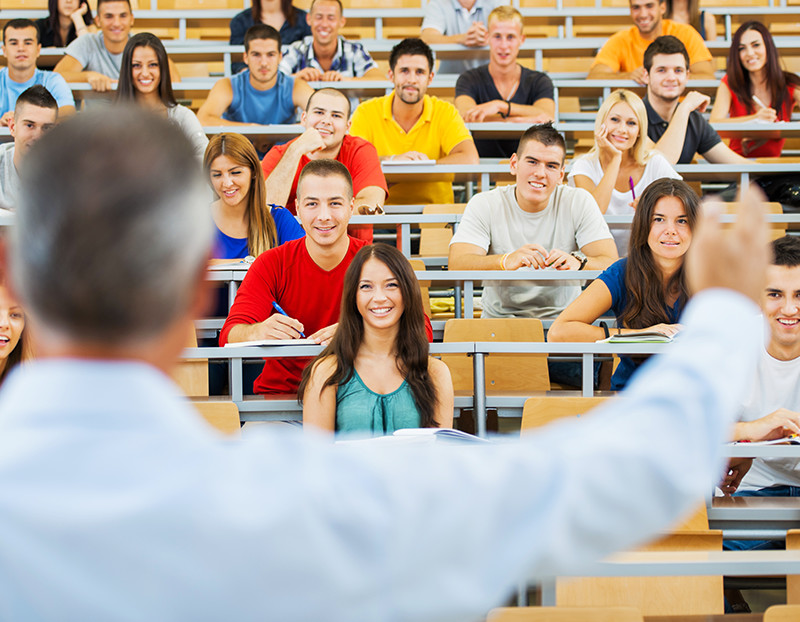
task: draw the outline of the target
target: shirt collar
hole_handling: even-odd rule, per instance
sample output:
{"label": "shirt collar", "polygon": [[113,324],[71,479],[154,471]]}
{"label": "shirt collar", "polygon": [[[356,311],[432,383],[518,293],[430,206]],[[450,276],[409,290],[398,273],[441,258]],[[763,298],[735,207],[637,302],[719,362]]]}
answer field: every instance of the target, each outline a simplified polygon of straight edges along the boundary
{"label": "shirt collar", "polygon": [[[418,120],[414,125],[414,127],[421,123],[428,123],[432,121],[433,107],[433,103],[431,97],[426,94],[423,99],[423,109],[422,114]],[[385,98],[383,109],[383,117],[385,121],[393,120],[392,109],[392,104],[397,92],[393,91],[389,96]]]}
{"label": "shirt collar", "polygon": [[654,126],[663,124],[668,122],[663,119],[660,116],[654,109],[645,95],[643,101],[647,113],[648,125],[650,126]]}

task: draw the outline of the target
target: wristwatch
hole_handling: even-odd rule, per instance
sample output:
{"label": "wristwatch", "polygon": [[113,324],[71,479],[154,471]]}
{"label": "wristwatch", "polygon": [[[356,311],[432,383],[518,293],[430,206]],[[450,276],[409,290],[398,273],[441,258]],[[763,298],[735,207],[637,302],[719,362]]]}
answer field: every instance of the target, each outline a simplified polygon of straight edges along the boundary
{"label": "wristwatch", "polygon": [[577,259],[580,263],[578,270],[583,270],[588,260],[584,253],[578,250],[579,251],[574,251],[569,254]]}

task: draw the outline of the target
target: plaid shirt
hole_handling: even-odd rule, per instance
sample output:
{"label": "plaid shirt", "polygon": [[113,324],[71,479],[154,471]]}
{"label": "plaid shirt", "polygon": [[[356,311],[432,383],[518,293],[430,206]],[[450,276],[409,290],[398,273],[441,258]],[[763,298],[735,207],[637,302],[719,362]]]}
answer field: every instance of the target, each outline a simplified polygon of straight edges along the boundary
{"label": "plaid shirt", "polygon": [[[369,69],[378,66],[360,43],[347,40],[340,36],[337,50],[329,70],[338,72],[345,78],[362,77]],[[321,71],[325,71],[320,65],[313,52],[313,36],[306,36],[301,40],[293,43],[284,50],[283,57],[280,63],[280,71],[291,75],[307,67],[313,67]]]}

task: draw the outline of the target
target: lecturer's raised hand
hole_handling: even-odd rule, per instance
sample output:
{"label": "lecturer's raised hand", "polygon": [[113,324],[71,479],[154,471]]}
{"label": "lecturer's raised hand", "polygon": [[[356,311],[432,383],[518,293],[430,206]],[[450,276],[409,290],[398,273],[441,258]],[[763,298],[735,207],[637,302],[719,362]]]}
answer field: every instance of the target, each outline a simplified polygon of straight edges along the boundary
{"label": "lecturer's raised hand", "polygon": [[758,304],[764,291],[769,254],[767,226],[764,217],[764,194],[751,185],[740,196],[740,208],[736,222],[731,230],[723,231],[719,217],[722,212],[722,204],[708,201],[703,203],[688,254],[686,266],[689,287],[694,292],[712,288],[726,288],[742,293]]}

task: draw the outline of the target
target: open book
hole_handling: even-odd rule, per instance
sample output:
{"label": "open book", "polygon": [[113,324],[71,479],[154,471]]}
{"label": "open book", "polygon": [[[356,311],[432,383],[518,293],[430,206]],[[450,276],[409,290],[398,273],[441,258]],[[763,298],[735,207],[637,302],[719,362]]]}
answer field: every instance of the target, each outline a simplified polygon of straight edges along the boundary
{"label": "open book", "polygon": [[605,339],[596,341],[599,343],[620,343],[624,344],[639,343],[669,343],[673,341],[675,337],[670,337],[658,332],[652,331],[617,335],[612,335]]}
{"label": "open book", "polygon": [[489,443],[490,441],[455,429],[447,428],[405,428],[394,431],[393,436],[398,437],[424,437],[431,438],[438,442],[444,441],[448,442],[461,444],[466,443]]}
{"label": "open book", "polygon": [[787,444],[800,445],[800,435],[794,434],[788,436],[776,439],[760,441],[735,441],[730,444],[734,445],[740,445],[744,444],[752,446]]}

